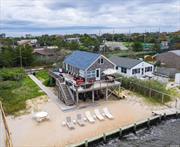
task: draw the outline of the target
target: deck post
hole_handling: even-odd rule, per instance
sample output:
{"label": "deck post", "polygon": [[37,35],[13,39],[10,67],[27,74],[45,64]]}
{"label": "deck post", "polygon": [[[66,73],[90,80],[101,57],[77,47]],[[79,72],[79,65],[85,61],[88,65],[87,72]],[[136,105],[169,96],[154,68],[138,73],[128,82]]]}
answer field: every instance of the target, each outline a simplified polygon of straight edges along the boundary
{"label": "deck post", "polygon": [[94,89],[92,92],[92,101],[94,104]]}
{"label": "deck post", "polygon": [[120,85],[119,83],[118,90],[118,98],[120,95]]}
{"label": "deck post", "polygon": [[105,91],[107,92],[105,92],[106,94],[105,93],[106,102],[108,99],[108,89],[107,87]]}
{"label": "deck post", "polygon": [[79,96],[77,88],[76,90],[76,104],[78,105],[79,100]]}

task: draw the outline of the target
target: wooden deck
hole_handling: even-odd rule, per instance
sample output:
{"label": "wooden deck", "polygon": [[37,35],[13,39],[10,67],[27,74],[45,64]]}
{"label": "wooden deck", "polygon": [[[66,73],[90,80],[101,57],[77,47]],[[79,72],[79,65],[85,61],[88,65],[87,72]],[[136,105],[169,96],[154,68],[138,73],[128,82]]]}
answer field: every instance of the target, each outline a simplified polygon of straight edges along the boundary
{"label": "wooden deck", "polygon": [[103,80],[95,81],[94,83],[90,84],[91,83],[86,83],[79,85],[77,85],[75,80],[74,79],[72,75],[65,73],[61,73],[62,77],[61,75],[60,77],[60,73],[54,72],[50,71],[49,73],[51,77],[56,78],[54,79],[58,80],[63,78],[62,82],[66,82],[70,83],[68,84],[70,89],[75,93],[75,95],[74,99],[76,100],[76,104],[78,104],[79,98],[79,94],[81,93],[92,92],[92,101],[94,104],[95,95],[95,91],[100,90],[105,90],[105,99],[108,100],[108,98],[112,93],[112,91],[116,88],[120,88],[121,84],[121,82],[115,80],[113,81]]}
{"label": "wooden deck", "polygon": [[104,89],[113,87],[117,87],[120,86],[121,83],[117,81],[112,82],[106,81],[96,81],[96,82],[92,84],[93,85],[88,88],[87,89],[85,84],[80,86],[76,88],[74,86],[70,86],[70,87],[73,91],[77,91],[78,93],[82,93],[91,91]]}

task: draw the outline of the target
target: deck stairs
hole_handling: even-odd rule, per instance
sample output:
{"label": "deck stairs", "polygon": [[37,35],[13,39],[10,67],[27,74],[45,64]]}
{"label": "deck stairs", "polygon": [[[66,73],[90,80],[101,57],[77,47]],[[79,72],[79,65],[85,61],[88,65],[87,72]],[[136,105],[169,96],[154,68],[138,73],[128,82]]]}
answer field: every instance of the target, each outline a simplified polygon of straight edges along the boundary
{"label": "deck stairs", "polygon": [[74,97],[71,90],[70,89],[65,83],[66,82],[62,82],[62,80],[57,78],[56,79],[56,84],[58,88],[59,94],[58,95],[61,100],[67,105],[70,106],[75,104],[74,99]]}

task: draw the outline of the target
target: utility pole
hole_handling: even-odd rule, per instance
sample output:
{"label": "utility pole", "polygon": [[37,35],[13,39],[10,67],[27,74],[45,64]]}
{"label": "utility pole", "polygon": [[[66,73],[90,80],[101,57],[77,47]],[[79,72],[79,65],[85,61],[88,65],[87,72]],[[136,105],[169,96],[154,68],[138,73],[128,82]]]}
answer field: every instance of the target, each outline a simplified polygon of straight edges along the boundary
{"label": "utility pole", "polygon": [[20,66],[22,69],[22,54],[21,45],[20,48],[19,52],[20,62]]}

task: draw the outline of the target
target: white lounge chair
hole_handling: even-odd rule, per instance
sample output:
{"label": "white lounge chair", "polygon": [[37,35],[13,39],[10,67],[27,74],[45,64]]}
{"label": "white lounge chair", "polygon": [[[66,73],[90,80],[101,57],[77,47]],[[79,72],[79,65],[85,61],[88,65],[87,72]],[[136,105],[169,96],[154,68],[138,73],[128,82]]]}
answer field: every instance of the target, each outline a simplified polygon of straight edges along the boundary
{"label": "white lounge chair", "polygon": [[73,123],[71,119],[71,117],[66,117],[66,125],[67,125],[69,129],[74,129],[75,128]]}
{"label": "white lounge chair", "polygon": [[85,114],[87,118],[90,123],[94,123],[95,121],[90,112],[88,111],[86,111]]}
{"label": "white lounge chair", "polygon": [[84,126],[85,125],[81,114],[77,114],[77,122],[80,126]]}
{"label": "white lounge chair", "polygon": [[99,109],[95,109],[94,111],[96,115],[97,118],[102,121],[103,119],[104,121],[104,118],[100,112]]}
{"label": "white lounge chair", "polygon": [[103,109],[104,113],[107,118],[112,119],[114,118],[110,112],[109,111],[107,107],[106,107],[104,108]]}

